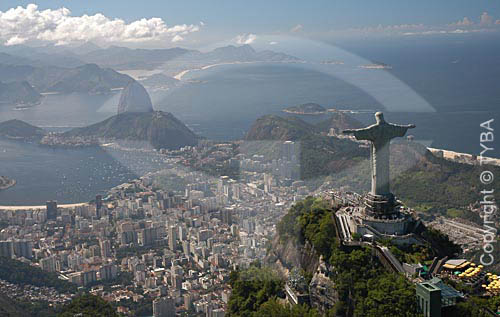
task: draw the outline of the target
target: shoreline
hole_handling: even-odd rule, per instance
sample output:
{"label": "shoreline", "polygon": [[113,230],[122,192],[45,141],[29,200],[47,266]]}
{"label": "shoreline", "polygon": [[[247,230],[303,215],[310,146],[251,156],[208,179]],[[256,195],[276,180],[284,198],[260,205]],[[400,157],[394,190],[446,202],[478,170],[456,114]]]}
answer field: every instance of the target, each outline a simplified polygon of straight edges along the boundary
{"label": "shoreline", "polygon": [[[9,210],[13,211],[18,210],[28,210],[45,209],[47,205],[40,205],[36,206],[0,206],[0,211],[4,211]],[[88,205],[90,203],[86,202],[84,203],[63,204],[58,204],[58,208],[71,208]]]}
{"label": "shoreline", "polygon": [[[196,68],[188,69],[181,71],[172,77],[178,80],[182,80],[182,77],[186,75],[188,73],[192,71],[197,71],[209,69],[218,66],[229,65],[250,64],[261,63],[265,63],[267,62],[259,61],[250,61],[246,62],[229,62],[212,64]],[[283,63],[287,63],[285,62],[280,62]]]}
{"label": "shoreline", "polygon": [[[428,150],[434,155],[440,156],[447,160],[464,164],[472,165],[476,165],[480,164],[480,156],[468,153],[458,152],[451,150],[442,149],[427,147]],[[482,165],[487,165],[500,166],[500,158],[488,157],[483,157]]]}
{"label": "shoreline", "polygon": [[173,76],[173,78],[177,79],[178,80],[182,80],[182,77],[186,75],[188,73],[192,71],[197,71],[204,70],[218,66],[226,65],[230,65],[246,63],[252,63],[250,62],[229,62],[225,63],[222,63],[212,64],[204,66],[198,68],[188,69],[184,70]]}

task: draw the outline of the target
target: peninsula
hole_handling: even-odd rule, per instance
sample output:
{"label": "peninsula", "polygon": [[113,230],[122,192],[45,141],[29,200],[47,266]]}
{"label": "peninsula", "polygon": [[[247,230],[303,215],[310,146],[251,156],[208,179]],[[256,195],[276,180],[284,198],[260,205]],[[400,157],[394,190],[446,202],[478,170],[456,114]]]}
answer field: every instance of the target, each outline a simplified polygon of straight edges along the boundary
{"label": "peninsula", "polygon": [[129,146],[152,147],[156,149],[178,149],[188,145],[192,146],[197,144],[199,137],[180,121],[170,113],[159,111],[154,111],[150,96],[144,87],[136,81],[131,81],[122,92],[118,107],[118,114],[102,121],[86,127],[77,128],[61,133],[50,133],[43,137],[40,144],[49,146],[66,147],[77,147],[96,146],[106,143],[125,142]]}

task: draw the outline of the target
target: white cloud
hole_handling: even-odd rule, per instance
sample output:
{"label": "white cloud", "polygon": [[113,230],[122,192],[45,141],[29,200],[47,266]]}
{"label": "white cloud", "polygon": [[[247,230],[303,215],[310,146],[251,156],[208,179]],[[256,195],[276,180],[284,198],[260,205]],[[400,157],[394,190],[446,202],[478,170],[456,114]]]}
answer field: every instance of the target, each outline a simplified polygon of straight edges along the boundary
{"label": "white cloud", "polygon": [[[478,25],[481,26],[490,26],[494,24],[496,24],[496,22],[494,23],[492,16],[490,16],[487,12],[483,12],[479,18],[479,22]],[[472,21],[472,20],[467,17],[462,18],[464,19],[458,21],[454,23],[449,24],[449,26],[454,27],[469,27],[477,25]]]}
{"label": "white cloud", "polygon": [[361,36],[378,35],[382,36],[395,35],[411,35],[423,32],[430,31],[429,28],[422,24],[411,24],[389,25],[380,25],[375,26],[356,28],[352,28],[341,30],[333,30],[330,32],[332,35],[351,36]]}
{"label": "white cloud", "polygon": [[480,25],[484,26],[488,26],[492,24],[493,23],[493,19],[487,12],[483,12],[481,16],[480,17]]}
{"label": "white cloud", "polygon": [[46,42],[55,43],[59,45],[77,42],[94,41],[100,43],[123,43],[157,41],[168,39],[175,41],[183,40],[182,36],[199,30],[199,25],[176,25],[169,28],[161,18],[140,19],[127,24],[123,19],[111,19],[99,13],[93,15],[71,16],[71,11],[66,8],[39,10],[37,5],[30,4],[25,7],[19,6],[0,13],[0,40],[7,45],[11,45],[34,42]]}
{"label": "white cloud", "polygon": [[177,34],[177,35],[174,36],[171,41],[175,43],[175,42],[179,42],[184,40],[185,39],[181,36]]}
{"label": "white cloud", "polygon": [[474,24],[468,17],[464,17],[463,19],[457,22],[450,24],[450,26],[470,26]]}
{"label": "white cloud", "polygon": [[462,34],[467,33],[477,33],[499,31],[500,20],[494,21],[492,17],[485,11],[480,17],[480,21],[476,23],[467,17],[465,17],[457,22],[445,25],[438,26],[436,25],[412,24],[388,25],[382,25],[357,28],[352,28],[340,30],[332,30],[328,33],[330,36],[349,37],[355,36],[368,37],[376,36],[380,37],[391,36],[403,36],[426,35]]}
{"label": "white cloud", "polygon": [[257,38],[258,37],[254,34],[250,34],[252,33],[248,34],[245,34],[236,36],[235,40],[237,44],[242,45],[246,44],[250,44],[254,42]]}
{"label": "white cloud", "polygon": [[456,34],[460,34],[469,33],[469,31],[461,29],[458,29],[450,31],[447,33]]}
{"label": "white cloud", "polygon": [[303,29],[303,25],[299,24],[296,25],[290,29],[290,32],[294,32],[293,33],[301,31]]}

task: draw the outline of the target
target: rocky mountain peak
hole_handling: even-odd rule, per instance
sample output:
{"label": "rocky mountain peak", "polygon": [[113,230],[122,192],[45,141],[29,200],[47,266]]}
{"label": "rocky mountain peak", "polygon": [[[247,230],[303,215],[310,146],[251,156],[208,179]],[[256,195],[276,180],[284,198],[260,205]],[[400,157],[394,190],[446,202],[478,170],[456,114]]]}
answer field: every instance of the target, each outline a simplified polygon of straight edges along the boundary
{"label": "rocky mountain peak", "polygon": [[153,107],[150,96],[144,87],[136,81],[134,80],[127,85],[122,92],[118,106],[118,114],[129,112],[153,112]]}

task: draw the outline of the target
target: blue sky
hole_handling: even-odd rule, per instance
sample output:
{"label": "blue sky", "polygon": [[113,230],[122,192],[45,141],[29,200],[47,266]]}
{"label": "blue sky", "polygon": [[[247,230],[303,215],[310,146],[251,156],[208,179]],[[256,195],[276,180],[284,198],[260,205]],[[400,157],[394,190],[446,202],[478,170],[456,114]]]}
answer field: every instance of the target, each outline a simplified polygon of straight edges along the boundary
{"label": "blue sky", "polygon": [[[500,0],[382,0],[378,1],[366,0],[318,0],[314,1],[254,0],[250,1],[220,0],[187,0],[179,1],[151,0],[137,1],[115,0],[56,0],[24,1],[2,0],[0,4],[0,11],[4,12],[19,5],[25,7],[31,3],[35,3],[40,11],[47,9],[55,10],[65,7],[71,11],[71,16],[94,15],[100,13],[110,19],[121,19],[128,23],[145,18],[159,17],[169,27],[176,25],[196,25],[198,29],[188,33],[179,33],[175,42],[186,42],[220,41],[235,37],[239,34],[273,34],[290,32],[295,26],[300,36],[322,38],[340,34],[347,29],[373,28],[377,26],[418,25],[421,32],[442,28],[465,18],[479,28],[479,16],[486,11],[491,19],[491,27],[496,26],[495,21],[499,20],[498,28],[500,29]],[[13,39],[12,43],[24,42],[24,39]],[[9,33],[22,31],[18,29]]]}
{"label": "blue sky", "polygon": [[246,1],[224,0],[185,0],[181,1],[157,0],[132,1],[122,0],[51,0],[37,1],[1,0],[0,5],[1,12],[19,5],[25,6],[30,3],[35,3],[42,9],[55,9],[63,6],[69,9],[76,15],[102,13],[107,16],[120,18],[130,21],[145,17],[160,17],[171,23],[196,23],[202,20],[215,26],[225,28],[233,26],[249,29],[268,29],[270,30],[286,28],[299,23],[307,26],[320,28],[329,27],[357,27],[381,24],[445,24],[465,17],[478,17],[482,12],[486,11],[492,15],[500,18],[500,1],[494,0],[417,0],[382,0],[378,1],[364,0],[314,0],[310,1],[284,0],[258,0]]}

